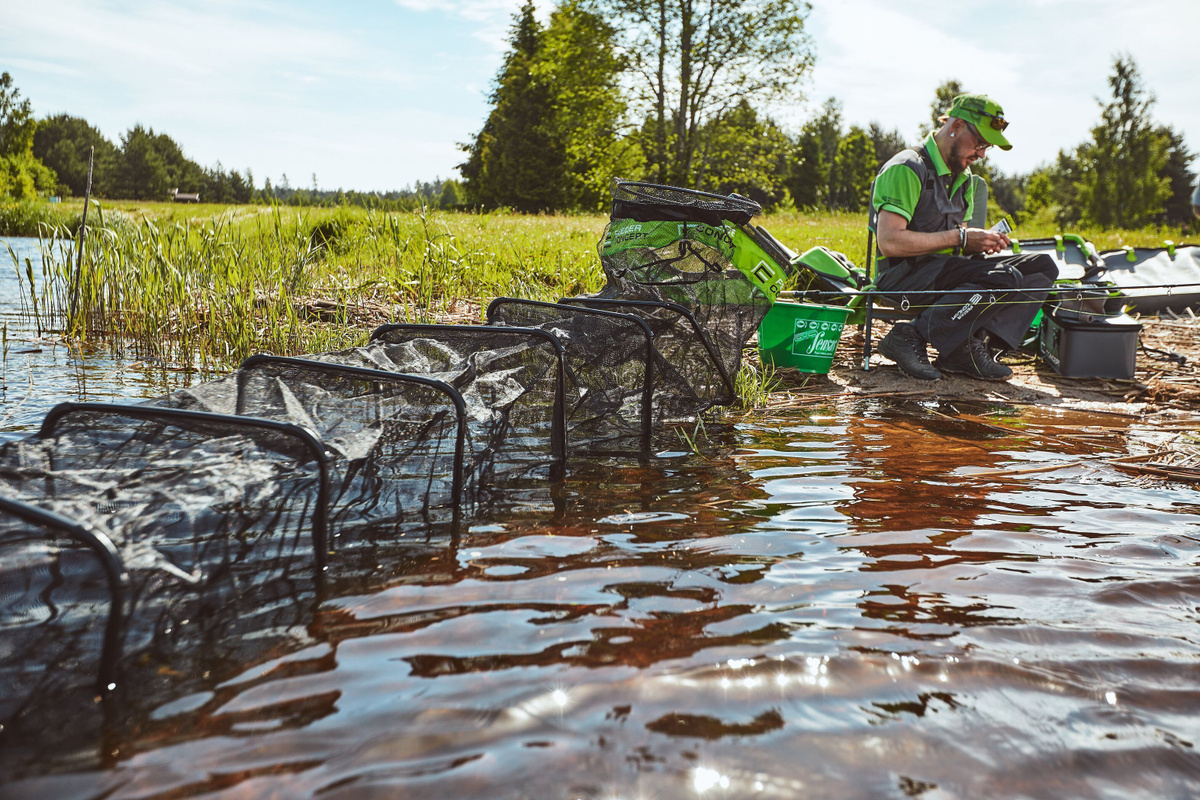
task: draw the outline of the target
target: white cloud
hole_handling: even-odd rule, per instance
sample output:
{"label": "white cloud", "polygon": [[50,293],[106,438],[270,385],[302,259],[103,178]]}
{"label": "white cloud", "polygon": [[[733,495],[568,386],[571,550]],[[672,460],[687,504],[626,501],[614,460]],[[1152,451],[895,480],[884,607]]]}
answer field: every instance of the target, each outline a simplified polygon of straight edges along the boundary
{"label": "white cloud", "polygon": [[1106,80],[1115,54],[1127,52],[1136,59],[1146,86],[1158,96],[1154,117],[1181,130],[1194,150],[1200,135],[1200,112],[1189,45],[1200,27],[1200,4],[1150,0],[1133,4],[1118,0],[992,0],[954,7],[930,0],[913,0],[900,6],[885,0],[842,0],[816,4],[810,23],[819,47],[809,106],[792,117],[810,117],[815,106],[832,94],[843,101],[847,123],[864,124],[875,119],[912,139],[927,121],[934,90],[945,79],[958,78],[968,90],[985,92],[1001,102],[1012,124],[1009,133],[1015,149],[995,156],[996,165],[1004,171],[1024,171],[1053,159],[1059,149],[1073,147],[1088,137],[1100,114],[1096,99],[1110,96]]}
{"label": "white cloud", "polygon": [[[251,166],[259,177],[318,173],[323,185],[383,189],[451,173],[463,156],[454,146],[480,129],[487,112],[486,96],[522,0],[396,0],[392,3],[361,2],[312,7],[279,0],[120,0],[0,0],[0,69],[11,71],[39,115],[65,111],[85,118],[114,140],[137,121],[171,135],[202,165]],[[949,77],[998,98],[1012,121],[1013,150],[994,159],[1003,171],[1026,170],[1083,141],[1100,116],[1095,97],[1106,97],[1113,54],[1128,51],[1137,60],[1147,86],[1157,94],[1156,117],[1183,132],[1192,150],[1200,150],[1200,112],[1189,48],[1200,25],[1200,4],[1167,0],[977,0],[966,9],[928,0],[818,0],[809,23],[819,56],[806,90],[808,102],[771,109],[779,119],[796,127],[830,94],[843,101],[847,123],[866,124],[874,120],[911,138],[926,121],[934,87]],[[553,3],[538,0],[539,19],[546,20]]]}

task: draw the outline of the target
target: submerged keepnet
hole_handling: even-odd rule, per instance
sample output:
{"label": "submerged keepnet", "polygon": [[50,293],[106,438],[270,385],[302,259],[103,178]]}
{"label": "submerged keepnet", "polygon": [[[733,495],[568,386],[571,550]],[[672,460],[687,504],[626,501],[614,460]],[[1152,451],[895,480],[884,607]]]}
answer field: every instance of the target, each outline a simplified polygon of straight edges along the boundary
{"label": "submerged keepnet", "polygon": [[[268,652],[309,620],[324,594],[391,565],[389,549],[435,532],[456,536],[459,524],[497,499],[545,497],[573,460],[591,456],[646,457],[657,428],[732,401],[741,353],[788,276],[789,254],[750,221],[761,209],[752,201],[645,184],[617,183],[612,221],[599,248],[608,286],[599,295],[546,303],[499,297],[488,310],[488,325],[390,325],[377,329],[366,346],[296,358],[253,356],[232,375],[137,405],[64,404],[52,411],[38,434],[0,447],[0,495],[12,502],[0,510],[0,678],[0,781],[55,768],[43,755],[54,750],[68,764],[133,711],[201,688],[211,663]],[[123,594],[108,590],[97,557],[54,520],[85,526],[110,543],[121,563]],[[87,712],[97,695],[103,698],[104,714]],[[58,516],[15,512],[32,507]]]}

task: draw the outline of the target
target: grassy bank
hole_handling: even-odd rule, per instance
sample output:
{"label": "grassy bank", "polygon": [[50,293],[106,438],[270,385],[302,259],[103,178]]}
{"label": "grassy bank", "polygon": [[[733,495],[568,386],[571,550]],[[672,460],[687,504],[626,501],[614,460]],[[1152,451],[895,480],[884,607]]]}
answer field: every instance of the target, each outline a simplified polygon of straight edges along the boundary
{"label": "grassy bank", "polygon": [[[90,211],[85,265],[80,277],[73,338],[132,345],[136,357],[212,370],[227,370],[252,353],[300,354],[360,344],[374,325],[390,321],[469,320],[493,297],[507,295],[546,300],[598,290],[604,281],[595,249],[607,219],[603,216],[537,216],[455,213],[379,213],[357,208],[319,209],[102,202]],[[16,233],[47,237],[47,254],[40,266],[47,280],[34,309],[44,330],[65,330],[72,302],[73,256],[68,240],[83,206],[77,201],[1,212],[0,221],[17,220]],[[798,252],[819,244],[847,253],[857,263],[864,261],[865,239],[863,215],[842,213],[768,215],[758,222]],[[1171,231],[1095,232],[1088,235],[1101,249],[1128,244],[1157,246]],[[1055,229],[1018,231],[1025,239],[1050,235]]]}
{"label": "grassy bank", "polygon": [[[207,369],[227,369],[254,352],[297,354],[354,345],[364,340],[372,326],[385,322],[459,318],[498,294],[548,300],[599,289],[603,282],[594,248],[605,221],[600,217],[540,217],[458,214],[382,214],[359,209],[223,208],[181,207],[151,208],[160,214],[137,215],[102,204],[90,214],[88,241],[78,289],[72,337],[88,340],[117,340],[134,348],[134,356]],[[52,234],[70,236],[69,229],[41,229],[48,243],[41,266],[45,289],[31,306],[44,330],[65,330],[72,304],[74,263],[70,244]]]}
{"label": "grassy bank", "polygon": [[68,230],[74,232],[78,227],[82,209],[82,203],[77,210],[67,204],[38,201],[8,201],[0,200],[0,236],[38,237],[52,231]]}

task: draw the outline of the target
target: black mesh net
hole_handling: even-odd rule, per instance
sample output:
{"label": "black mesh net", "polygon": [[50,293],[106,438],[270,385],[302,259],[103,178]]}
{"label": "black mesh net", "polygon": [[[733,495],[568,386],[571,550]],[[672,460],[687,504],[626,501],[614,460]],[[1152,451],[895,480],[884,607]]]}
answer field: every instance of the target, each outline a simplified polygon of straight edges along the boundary
{"label": "black mesh net", "polygon": [[485,326],[451,325],[398,325],[387,325],[373,332],[371,346],[328,356],[357,358],[380,369],[429,375],[457,388],[466,403],[470,445],[467,459],[476,484],[484,486],[515,485],[553,477],[566,458],[564,411],[564,357],[561,345],[547,332],[521,329],[501,330]]}
{"label": "black mesh net", "polygon": [[562,344],[566,358],[566,392],[565,413],[569,451],[590,452],[639,452],[649,447],[653,413],[651,404],[655,380],[652,332],[641,318],[590,308],[499,297],[487,309],[488,322],[493,325],[535,328],[551,333]]}
{"label": "black mesh net", "polygon": [[426,524],[437,509],[457,512],[463,499],[464,457],[467,445],[466,412],[461,395],[452,386],[432,379],[315,360],[256,356],[243,363],[237,374],[237,413],[295,422],[314,431],[334,456],[331,462],[331,529],[336,540],[381,533],[398,533],[412,523]]}
{"label": "black mesh net", "polygon": [[71,754],[93,742],[102,728],[104,710],[93,701],[115,678],[123,618],[124,578],[115,549],[103,534],[32,506],[0,498],[0,684],[4,689],[0,694],[0,751],[6,755],[0,768],[0,779],[37,753],[59,751],[69,766]]}
{"label": "black mesh net", "polygon": [[733,380],[705,330],[701,327],[692,313],[678,304],[659,301],[614,299],[580,297],[563,299],[562,303],[639,316],[651,330],[654,352],[654,405],[657,422],[688,418],[712,406],[730,404],[735,396]]}
{"label": "black mesh net", "polygon": [[[250,415],[302,426],[319,436],[329,454],[329,549],[339,551],[339,574],[374,571],[382,550],[430,528],[455,524],[465,498],[473,493],[476,483],[467,484],[468,445],[465,407],[460,394],[452,387],[434,379],[317,360],[256,356],[246,360],[234,375],[169,395],[156,403],[180,409]],[[349,565],[357,557],[358,567]]]}
{"label": "black mesh net", "polygon": [[[41,726],[90,702],[98,686],[106,707],[128,708],[199,690],[262,654],[303,646],[323,595],[387,581],[413,559],[437,558],[455,546],[460,519],[496,502],[513,511],[556,503],[555,488],[571,460],[601,454],[647,454],[656,423],[693,417],[711,406],[731,402],[742,350],[786,278],[787,254],[750,220],[760,209],[750,200],[645,184],[621,183],[614,188],[613,217],[599,252],[609,283],[600,295],[548,303],[501,297],[488,308],[488,325],[387,325],[375,331],[366,346],[296,358],[252,356],[235,374],[139,405],[64,404],[51,412],[38,435],[0,447],[0,496],[12,499],[0,514],[0,726],[17,737],[39,713]],[[100,560],[63,525],[104,532],[129,582],[115,601]],[[118,654],[102,658],[113,607],[124,629]],[[56,515],[50,524],[10,510],[18,506]],[[80,740],[94,742],[95,729],[79,724]]]}
{"label": "black mesh net", "polygon": [[[107,532],[130,578],[124,602],[118,602],[125,622],[114,683],[125,707],[137,708],[144,699],[188,692],[223,665],[242,662],[293,637],[315,592],[324,560],[325,517],[328,495],[322,451],[311,435],[250,420],[140,407],[61,405],[47,419],[42,435],[0,448],[0,490],[7,497],[25,499],[76,523]],[[56,576],[79,575],[53,591],[25,591],[25,618],[43,621],[30,629],[5,618],[1,639],[35,633],[49,641],[62,640],[68,652],[87,651],[104,614],[92,595],[98,585],[74,550],[21,535],[7,537],[4,566],[32,581],[47,571]],[[46,721],[64,701],[64,691],[73,701],[80,698],[83,684],[73,678],[65,688],[53,680],[31,688],[17,717]],[[27,653],[20,658],[23,665],[55,663]],[[70,627],[60,628],[63,607],[72,608]],[[93,673],[99,680],[106,667],[92,662]],[[88,587],[86,592],[71,592],[72,583]],[[72,736],[58,745],[67,754]],[[6,750],[1,768],[11,767]]]}
{"label": "black mesh net", "polygon": [[726,196],[678,187],[642,182],[617,180],[612,186],[613,206],[613,217],[645,220],[672,220],[707,223],[715,226],[726,220],[737,224],[745,224],[762,212],[761,206],[753,200],[735,194]]}

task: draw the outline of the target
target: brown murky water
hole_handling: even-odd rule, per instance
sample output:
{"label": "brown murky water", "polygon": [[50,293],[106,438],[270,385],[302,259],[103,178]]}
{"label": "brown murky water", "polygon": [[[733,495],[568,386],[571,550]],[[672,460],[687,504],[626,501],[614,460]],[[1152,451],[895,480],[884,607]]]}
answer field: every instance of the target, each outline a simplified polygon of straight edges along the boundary
{"label": "brown murky water", "polygon": [[458,536],[434,534],[398,546],[376,579],[333,584],[286,648],[214,668],[203,692],[154,699],[153,708],[96,744],[104,759],[7,786],[8,797],[171,798],[766,798],[1189,797],[1200,795],[1200,492],[1191,487],[1131,477],[1102,463],[1155,436],[1122,418],[1024,410],[864,403],[763,416],[732,426],[709,425],[697,454],[665,451],[648,464],[577,465],[555,500],[470,519]]}

